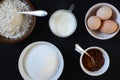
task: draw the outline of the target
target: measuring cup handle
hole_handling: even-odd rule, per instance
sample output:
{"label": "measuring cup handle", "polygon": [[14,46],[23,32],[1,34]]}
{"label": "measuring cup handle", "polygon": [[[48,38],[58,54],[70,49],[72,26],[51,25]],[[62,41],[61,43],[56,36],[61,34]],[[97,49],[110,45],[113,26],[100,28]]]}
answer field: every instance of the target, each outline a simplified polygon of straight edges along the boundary
{"label": "measuring cup handle", "polygon": [[68,10],[70,12],[72,12],[75,6],[74,4],[71,4]]}

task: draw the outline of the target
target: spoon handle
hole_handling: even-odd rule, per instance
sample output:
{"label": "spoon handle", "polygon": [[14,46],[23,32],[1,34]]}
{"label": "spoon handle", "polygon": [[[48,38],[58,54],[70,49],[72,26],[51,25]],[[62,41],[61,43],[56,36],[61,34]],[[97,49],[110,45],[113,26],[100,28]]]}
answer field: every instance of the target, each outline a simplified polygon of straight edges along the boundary
{"label": "spoon handle", "polygon": [[48,13],[46,11],[42,10],[36,10],[38,11],[33,11],[23,12],[19,12],[17,13],[24,14],[36,16],[42,17],[47,15]]}
{"label": "spoon handle", "polygon": [[86,51],[81,48],[79,44],[75,44],[75,49],[76,51],[82,53],[80,54],[84,54],[84,53],[90,57],[91,57]]}
{"label": "spoon handle", "polygon": [[94,66],[95,66],[96,63],[93,57],[84,50],[83,51],[82,46],[81,48],[79,44],[75,44],[75,50],[81,54],[85,54],[84,53],[89,56]]}

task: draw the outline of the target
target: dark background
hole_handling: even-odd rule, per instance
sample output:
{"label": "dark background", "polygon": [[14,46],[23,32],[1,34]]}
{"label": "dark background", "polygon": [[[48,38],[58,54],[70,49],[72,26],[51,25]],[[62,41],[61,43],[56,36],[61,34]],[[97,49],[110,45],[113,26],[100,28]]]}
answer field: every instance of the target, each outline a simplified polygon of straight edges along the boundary
{"label": "dark background", "polygon": [[[94,38],[89,34],[85,28],[84,20],[86,12],[87,12],[90,7],[97,3],[102,2],[106,2],[111,4],[115,6],[120,12],[120,1],[118,0],[30,0],[31,2],[34,6],[35,10],[43,9],[47,11],[48,11],[48,15],[45,17],[39,18],[41,17],[37,17],[37,20],[35,28],[32,33],[28,38],[21,42],[16,44],[8,44],[0,43],[0,80],[23,80],[19,72],[18,67],[18,60],[21,53],[24,48],[29,44],[36,41],[46,41],[50,42],[58,47],[62,53],[64,60],[64,69],[62,74],[59,79],[60,80],[120,80],[119,71],[120,73],[120,33],[119,33],[114,37],[112,39],[106,40],[99,40]],[[106,73],[100,76],[94,77],[90,76],[83,72],[79,64],[79,59],[80,55],[74,49],[74,45],[75,43],[79,43],[84,49],[90,46],[97,46],[101,47],[107,51],[110,58],[110,66]],[[50,31],[48,23],[50,17],[53,12],[59,9],[68,9],[69,7],[73,2],[75,5],[73,12],[77,19],[78,27],[77,25],[77,30],[69,37],[65,38],[61,38],[56,36]]]}

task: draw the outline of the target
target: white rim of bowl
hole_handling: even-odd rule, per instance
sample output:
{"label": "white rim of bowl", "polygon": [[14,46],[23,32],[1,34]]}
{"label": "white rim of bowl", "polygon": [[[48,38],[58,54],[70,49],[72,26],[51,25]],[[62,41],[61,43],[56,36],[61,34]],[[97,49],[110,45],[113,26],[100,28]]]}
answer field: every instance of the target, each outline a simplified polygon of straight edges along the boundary
{"label": "white rim of bowl", "polygon": [[104,62],[105,60],[103,67],[102,67],[98,70],[97,71],[93,71],[93,72],[88,70],[84,67],[82,63],[82,59],[83,55],[80,56],[80,65],[83,71],[87,74],[91,76],[98,76],[104,74],[108,69],[110,64],[110,60],[108,55],[106,51],[103,49],[99,47],[93,46],[94,47],[90,47],[84,50],[86,51],[90,49],[97,49],[101,51],[103,54],[104,52],[103,57],[105,57],[104,60],[105,58]]}
{"label": "white rim of bowl", "polygon": [[60,65],[57,72],[56,73],[50,80],[57,80],[61,75],[63,71],[64,66],[64,62],[63,57],[59,49],[54,45],[48,42],[44,41],[36,41],[38,42],[34,42],[30,44],[26,47],[24,49],[21,54],[19,58],[18,65],[19,71],[21,75],[23,78],[23,79],[28,80],[32,80],[28,74],[27,73],[25,69],[23,63],[24,65],[24,59],[27,54],[27,51],[29,51],[29,49],[37,45],[43,44],[48,45],[54,48],[57,52],[57,54],[59,57],[60,64],[58,65]]}

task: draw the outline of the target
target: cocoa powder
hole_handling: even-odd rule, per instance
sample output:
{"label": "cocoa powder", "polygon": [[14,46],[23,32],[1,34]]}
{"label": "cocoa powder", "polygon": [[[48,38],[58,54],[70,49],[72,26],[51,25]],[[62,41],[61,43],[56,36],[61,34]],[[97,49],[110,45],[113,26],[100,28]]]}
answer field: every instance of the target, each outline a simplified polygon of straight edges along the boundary
{"label": "cocoa powder", "polygon": [[84,53],[82,61],[84,66],[84,67],[90,71],[94,71],[98,70],[103,66],[104,62],[104,58],[102,54],[102,52],[97,49],[91,49],[87,51],[88,53],[89,54],[94,58],[95,62],[95,64],[93,64],[90,58],[90,57],[85,54]]}

